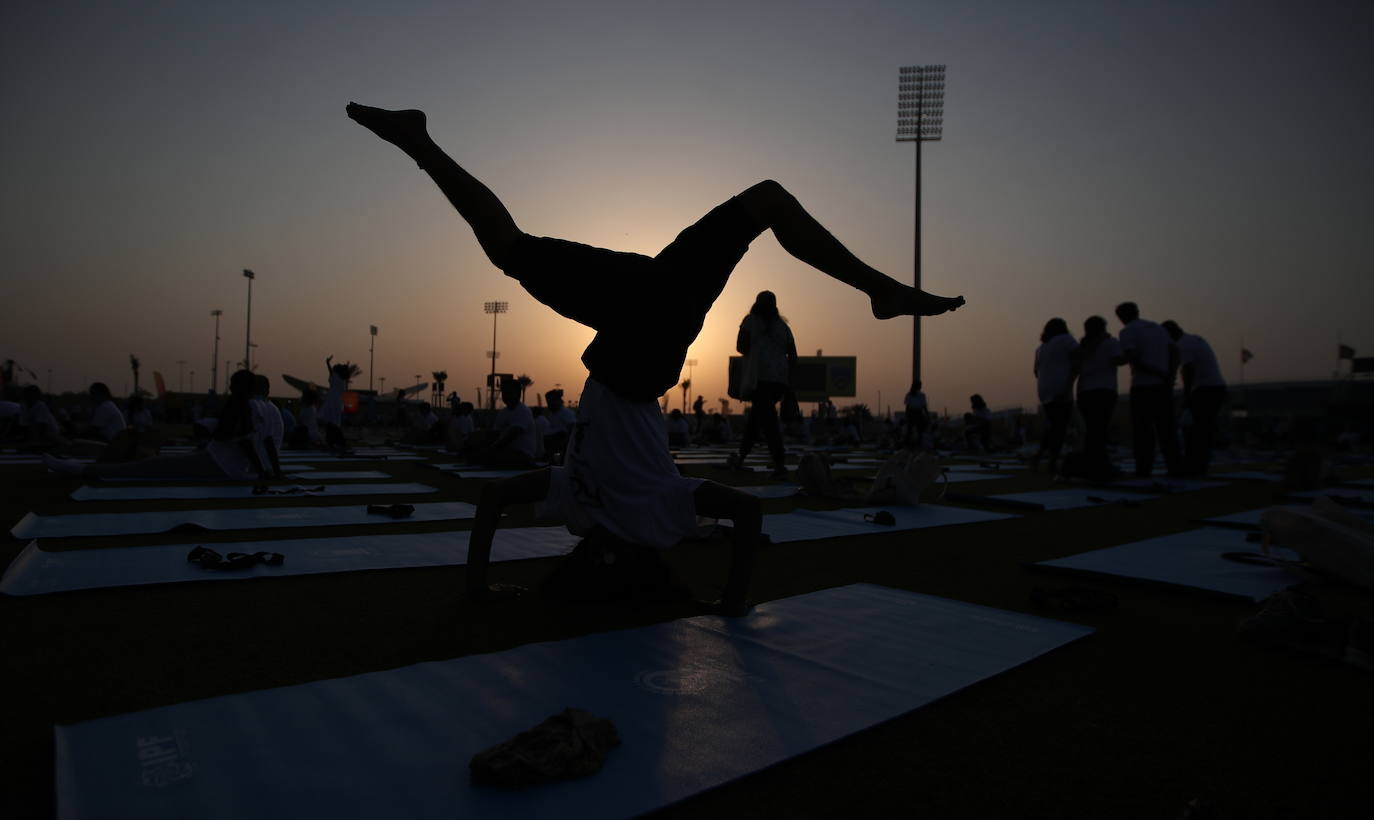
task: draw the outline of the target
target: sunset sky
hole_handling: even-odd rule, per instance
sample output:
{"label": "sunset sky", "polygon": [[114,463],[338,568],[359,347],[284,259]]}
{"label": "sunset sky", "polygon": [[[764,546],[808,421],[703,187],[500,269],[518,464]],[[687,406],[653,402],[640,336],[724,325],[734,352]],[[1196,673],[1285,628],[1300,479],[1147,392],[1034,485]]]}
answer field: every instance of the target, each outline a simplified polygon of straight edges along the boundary
{"label": "sunset sky", "polygon": [[[501,196],[525,231],[652,255],[711,207],[761,179],[778,179],[864,261],[907,282],[912,272],[914,146],[894,141],[898,67],[948,64],[944,141],[924,145],[924,286],[935,293],[967,296],[964,310],[925,322],[925,386],[933,408],[962,412],[975,391],[995,408],[1035,403],[1031,359],[1044,321],[1060,315],[1074,328],[1126,299],[1209,339],[1234,383],[1242,344],[1254,352],[1246,381],[1330,377],[1338,340],[1374,356],[1374,6],[1366,2],[765,2],[702,0],[675,2],[88,2],[10,0],[0,12],[3,295],[0,358],[13,358],[59,392],[99,379],[128,390],[130,353],[177,385],[208,387],[215,325],[210,310],[223,309],[219,363],[243,358],[246,286],[241,269],[254,269],[252,329],[259,371],[323,380],[325,355],[368,364],[369,325],[378,325],[375,375],[394,388],[445,368],[451,388],[471,400],[489,367],[492,326],[483,301],[509,301],[498,327],[499,370],[529,374],[539,392],[561,383],[575,397],[586,375],[578,357],[592,332],[552,313],[488,263],[465,225],[415,164],[344,117],[345,103],[425,108],[436,141]],[[698,391],[716,405],[738,324],[758,290],[773,289],[803,352],[858,356],[859,397],[836,402],[898,405],[910,378],[910,320],[873,321],[865,298],[791,258],[765,233],[740,265],[692,350]]]}

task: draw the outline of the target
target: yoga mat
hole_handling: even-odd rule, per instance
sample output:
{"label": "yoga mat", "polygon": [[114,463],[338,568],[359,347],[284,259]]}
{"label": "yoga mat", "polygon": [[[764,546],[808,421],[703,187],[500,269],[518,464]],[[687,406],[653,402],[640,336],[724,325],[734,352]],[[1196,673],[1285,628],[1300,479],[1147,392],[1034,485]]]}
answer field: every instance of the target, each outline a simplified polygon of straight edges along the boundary
{"label": "yoga mat", "polygon": [[[1145,580],[1209,591],[1257,602],[1300,581],[1291,573],[1278,567],[1250,565],[1221,558],[1225,552],[1262,552],[1261,544],[1247,542],[1245,532],[1232,529],[1204,528],[1196,530],[1144,540],[1038,563],[1038,566]],[[1288,550],[1276,550],[1276,555],[1293,561],[1299,557]]]}
{"label": "yoga mat", "polygon": [[[1262,524],[1261,517],[1265,509],[1256,509],[1228,515],[1204,519],[1203,523],[1220,526],[1235,527],[1246,529],[1259,529]],[[1374,523],[1374,511],[1351,509],[1349,512]],[[1311,506],[1287,505],[1294,509],[1309,510]]]}
{"label": "yoga mat", "polygon": [[[877,534],[1011,518],[1016,516],[1007,514],[937,505],[923,504],[915,507],[897,506],[854,508],[825,511],[799,510],[788,513],[763,516],[763,531],[775,543],[810,540],[856,535]],[[881,510],[889,511],[896,520],[895,525],[887,526],[864,520],[864,515],[876,513]]]}
{"label": "yoga mat", "polygon": [[[99,588],[199,581],[218,581],[397,568],[466,565],[470,531],[221,543],[212,546],[221,556],[233,552],[278,552],[287,557],[281,566],[256,565],[248,570],[207,570],[185,560],[192,544],[123,547],[49,552],[39,549],[36,541],[28,543],[0,578],[0,593],[17,596]],[[505,561],[556,556],[568,552],[580,540],[562,527],[498,529],[493,545],[492,561]]]}
{"label": "yoga mat", "polygon": [[1313,499],[1321,496],[1325,496],[1339,503],[1346,505],[1374,505],[1374,490],[1343,487],[1332,487],[1330,488],[1290,493],[1294,497]]}
{"label": "yoga mat", "polygon": [[[383,471],[355,470],[335,471],[317,470],[313,467],[304,465],[293,465],[291,472],[284,473],[287,478],[307,481],[333,479],[390,479],[391,475]],[[210,480],[202,477],[186,478],[169,477],[149,478],[145,477],[129,478],[107,478],[98,479],[103,483],[162,482],[170,481],[183,482],[204,482]],[[255,482],[239,482],[251,484]]]}
{"label": "yoga mat", "polygon": [[1005,479],[1011,477],[1007,474],[1002,474],[983,472],[976,472],[961,470],[946,470],[945,475],[950,483],[959,483],[975,481]]}
{"label": "yoga mat", "polygon": [[1364,479],[1348,481],[1343,483],[1348,486],[1367,487],[1374,487],[1374,478]]}
{"label": "yoga mat", "polygon": [[[308,817],[505,818],[632,817],[668,805],[919,708],[1090,634],[1091,628],[881,587],[854,585],[762,604],[746,618],[700,617],[385,671],[206,699],[55,728],[58,818],[196,817],[265,820]],[[538,723],[570,705],[613,720],[622,741],[594,776],[519,791],[471,787],[466,766],[472,755]]]}
{"label": "yoga mat", "polygon": [[764,499],[774,499],[790,497],[800,492],[802,488],[798,485],[788,484],[780,484],[778,485],[767,485],[737,486],[731,488]]}
{"label": "yoga mat", "polygon": [[[1106,506],[1117,503],[1136,503],[1144,501],[1153,500],[1156,496],[1143,495],[1137,492],[1122,492],[1098,488],[1091,489],[1067,488],[1050,490],[994,495],[989,498],[1026,502],[1040,505],[1046,510],[1063,510],[1097,506]],[[1100,501],[1093,501],[1089,498],[1103,499]]]}
{"label": "yoga mat", "polygon": [[293,464],[302,462],[323,463],[370,461],[425,461],[429,457],[418,455],[382,455],[370,456],[366,455],[336,456],[325,453],[315,454],[303,454],[292,453],[281,455],[279,459],[283,464],[289,463]]}
{"label": "yoga mat", "polygon": [[424,494],[437,492],[437,488],[425,484],[396,482],[392,483],[358,483],[350,484],[274,486],[265,493],[254,493],[254,486],[134,486],[98,487],[84,486],[71,493],[74,500],[136,500],[159,499],[249,499],[258,498],[351,496],[362,495]]}
{"label": "yoga mat", "polygon": [[40,516],[30,512],[10,530],[12,536],[23,539],[158,533],[183,528],[218,530],[377,524],[400,522],[461,520],[475,517],[475,505],[459,502],[414,503],[414,514],[398,520],[385,515],[368,514],[364,502],[345,506],[261,508]]}
{"label": "yoga mat", "polygon": [[1189,492],[1204,489],[1226,486],[1225,481],[1164,477],[1166,478],[1136,478],[1113,481],[1112,488],[1136,488],[1151,492],[1166,493]]}
{"label": "yoga mat", "polygon": [[1215,478],[1274,482],[1281,482],[1284,477],[1279,474],[1256,471],[1241,471],[1243,472],[1220,473],[1216,474]]}

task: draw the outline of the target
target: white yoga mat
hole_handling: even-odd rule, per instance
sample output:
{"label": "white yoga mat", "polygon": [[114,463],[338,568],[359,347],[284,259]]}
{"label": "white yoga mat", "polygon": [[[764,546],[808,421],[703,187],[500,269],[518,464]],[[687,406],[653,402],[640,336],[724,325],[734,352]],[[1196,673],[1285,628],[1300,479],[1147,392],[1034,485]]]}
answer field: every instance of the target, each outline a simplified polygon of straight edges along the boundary
{"label": "white yoga mat", "polygon": [[[197,817],[265,820],[312,817],[507,818],[631,817],[652,811],[904,714],[1092,633],[1087,627],[870,585],[854,585],[762,604],[746,618],[700,617],[349,677],[195,701],[56,728],[56,785],[59,818]],[[519,791],[473,788],[466,767],[472,755],[538,723],[570,705],[613,720],[622,742],[593,776]]]}
{"label": "white yoga mat", "polygon": [[1257,471],[1239,471],[1241,472],[1219,473],[1215,474],[1215,478],[1224,479],[1246,480],[1255,481],[1280,482],[1285,478],[1280,474]]}
{"label": "white yoga mat", "polygon": [[[1262,600],[1272,593],[1297,583],[1299,579],[1291,573],[1280,568],[1235,562],[1221,557],[1225,552],[1261,552],[1261,545],[1248,542],[1244,531],[1209,527],[1130,543],[1038,563],[1043,566],[1152,581],[1231,595],[1254,601]],[[1276,550],[1280,558],[1297,559],[1296,554],[1283,550]]]}
{"label": "white yoga mat", "polygon": [[1157,496],[1143,495],[1138,492],[1123,492],[1099,488],[1086,489],[1078,488],[1058,489],[995,495],[989,497],[1042,505],[1046,511],[1072,509],[1097,506],[1107,506],[1118,503],[1129,503],[1153,500]]}
{"label": "white yoga mat", "polygon": [[946,470],[945,475],[950,483],[960,483],[989,480],[1000,480],[1010,478],[1010,474],[1000,474],[993,472],[977,472],[965,470]]}
{"label": "white yoga mat", "polygon": [[361,483],[347,484],[271,486],[266,493],[254,493],[254,486],[191,486],[185,485],[163,486],[83,486],[72,493],[73,500],[220,499],[268,499],[286,497],[326,497],[372,495],[425,494],[436,492],[438,488],[416,483],[393,482],[389,483]]}
{"label": "white yoga mat", "polygon": [[337,456],[326,453],[315,453],[311,454],[297,453],[287,453],[281,455],[279,459],[282,464],[311,463],[325,463],[381,461],[427,461],[427,456],[410,454],[394,455],[365,455]]}
{"label": "white yoga mat", "polygon": [[[383,569],[466,565],[470,531],[459,531],[224,543],[211,545],[221,555],[232,553],[280,552],[286,558],[281,566],[256,565],[247,570],[209,570],[185,560],[192,544],[123,547],[49,552],[38,548],[37,541],[28,543],[0,578],[0,593],[17,596],[111,587],[199,581],[218,581]],[[494,540],[491,561],[505,561],[556,556],[568,552],[580,539],[561,527],[499,529]]]}
{"label": "white yoga mat", "polygon": [[788,484],[778,484],[776,485],[766,485],[736,486],[731,488],[764,499],[776,499],[790,497],[799,493],[802,489],[800,485]]}
{"label": "white yoga mat", "polygon": [[9,531],[14,538],[27,539],[157,533],[183,528],[222,530],[377,524],[400,522],[461,520],[475,517],[475,505],[459,502],[414,503],[414,513],[409,517],[394,519],[388,516],[367,513],[365,503],[360,503],[341,506],[315,507],[290,507],[64,515],[44,516],[29,513]]}
{"label": "white yoga mat", "polygon": [[[799,510],[788,513],[763,516],[763,531],[775,543],[811,540],[855,535],[876,534],[987,521],[1017,517],[1009,514],[929,504],[924,504],[914,507],[898,506],[855,508],[825,511]],[[883,510],[890,512],[895,518],[895,525],[881,525],[865,520],[863,516],[873,514]]]}
{"label": "white yoga mat", "polygon": [[[388,479],[392,476],[384,471],[362,470],[349,470],[339,471],[319,470],[307,465],[292,465],[292,471],[284,474],[287,478],[307,481],[318,480],[360,479]],[[174,482],[203,483],[208,480],[202,477],[190,478],[169,477],[149,478],[145,477],[123,478],[107,478],[99,479],[103,483],[142,483],[176,481]],[[250,485],[254,482],[242,482]]]}
{"label": "white yoga mat", "polygon": [[1331,487],[1324,489],[1296,492],[1289,494],[1295,497],[1311,499],[1324,496],[1343,504],[1368,505],[1374,505],[1374,490],[1345,487]]}
{"label": "white yoga mat", "polygon": [[1134,478],[1119,480],[1112,482],[1112,488],[1130,488],[1159,493],[1180,493],[1226,486],[1227,482],[1223,481],[1185,478],[1153,477],[1149,478]]}

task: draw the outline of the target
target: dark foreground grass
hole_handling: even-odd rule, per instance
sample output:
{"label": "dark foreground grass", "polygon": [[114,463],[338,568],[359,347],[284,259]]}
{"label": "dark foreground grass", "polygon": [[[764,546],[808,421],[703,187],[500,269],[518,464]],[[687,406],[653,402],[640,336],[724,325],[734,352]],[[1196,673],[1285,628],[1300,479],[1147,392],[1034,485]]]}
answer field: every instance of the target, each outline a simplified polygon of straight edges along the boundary
{"label": "dark foreground grass", "polygon": [[[1374,677],[1342,665],[1239,641],[1234,624],[1255,606],[1164,587],[1030,570],[1027,563],[1192,528],[1198,518],[1264,506],[1276,497],[1271,485],[1239,482],[1224,488],[1169,497],[1132,508],[1118,506],[1042,514],[960,527],[773,546],[761,554],[752,599],[769,600],[855,582],[869,582],[1089,624],[1097,634],[932,705],[657,812],[663,818],[779,817],[1078,818],[1179,818],[1194,800],[1218,818],[1365,817],[1374,730]],[[460,596],[465,570],[450,567],[102,590],[0,600],[0,737],[0,817],[52,817],[54,810],[52,726],[211,696],[349,675],[694,615],[690,606],[561,605],[533,597],[477,607]],[[23,514],[175,508],[177,502],[102,504],[66,500],[77,483],[19,467],[0,468],[0,522],[7,531]],[[1099,615],[1054,615],[1033,608],[1031,589],[1066,585],[1106,588],[1119,596],[1119,608]],[[714,594],[729,561],[724,543],[707,542],[676,549],[669,558],[698,594]],[[477,482],[452,479],[413,462],[381,465],[397,478],[440,485],[442,498],[476,502]],[[495,580],[537,586],[553,561],[539,560],[494,565]],[[1046,476],[1024,475],[960,486],[963,491],[987,494],[1048,487]],[[83,539],[44,545],[52,549],[129,545],[130,539]],[[8,539],[0,544],[0,564],[8,564],[24,544]],[[188,543],[186,534],[146,536],[138,543]],[[241,533],[206,533],[197,543],[245,540]],[[269,535],[298,539],[323,533],[301,528]],[[797,501],[766,501],[766,511],[785,511]],[[455,754],[455,776],[465,776],[467,759]],[[706,468],[693,468],[700,476],[735,478]],[[311,505],[361,501],[312,499]],[[454,525],[405,525],[438,531]],[[517,512],[511,526],[531,523]]]}

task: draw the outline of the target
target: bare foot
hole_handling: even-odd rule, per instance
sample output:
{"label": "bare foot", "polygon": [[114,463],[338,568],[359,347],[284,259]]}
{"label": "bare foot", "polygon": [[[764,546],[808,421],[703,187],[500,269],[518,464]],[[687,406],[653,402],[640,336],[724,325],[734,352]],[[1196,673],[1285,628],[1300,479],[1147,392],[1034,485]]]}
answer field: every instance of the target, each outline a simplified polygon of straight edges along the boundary
{"label": "bare foot", "polygon": [[427,120],[423,111],[413,109],[393,111],[366,106],[350,102],[346,108],[347,115],[382,139],[395,145],[410,155],[430,142],[426,128]]}
{"label": "bare foot", "polygon": [[955,310],[964,305],[965,301],[963,297],[943,297],[927,293],[908,286],[898,286],[888,293],[871,296],[871,310],[876,319],[885,319],[908,315],[932,316]]}

